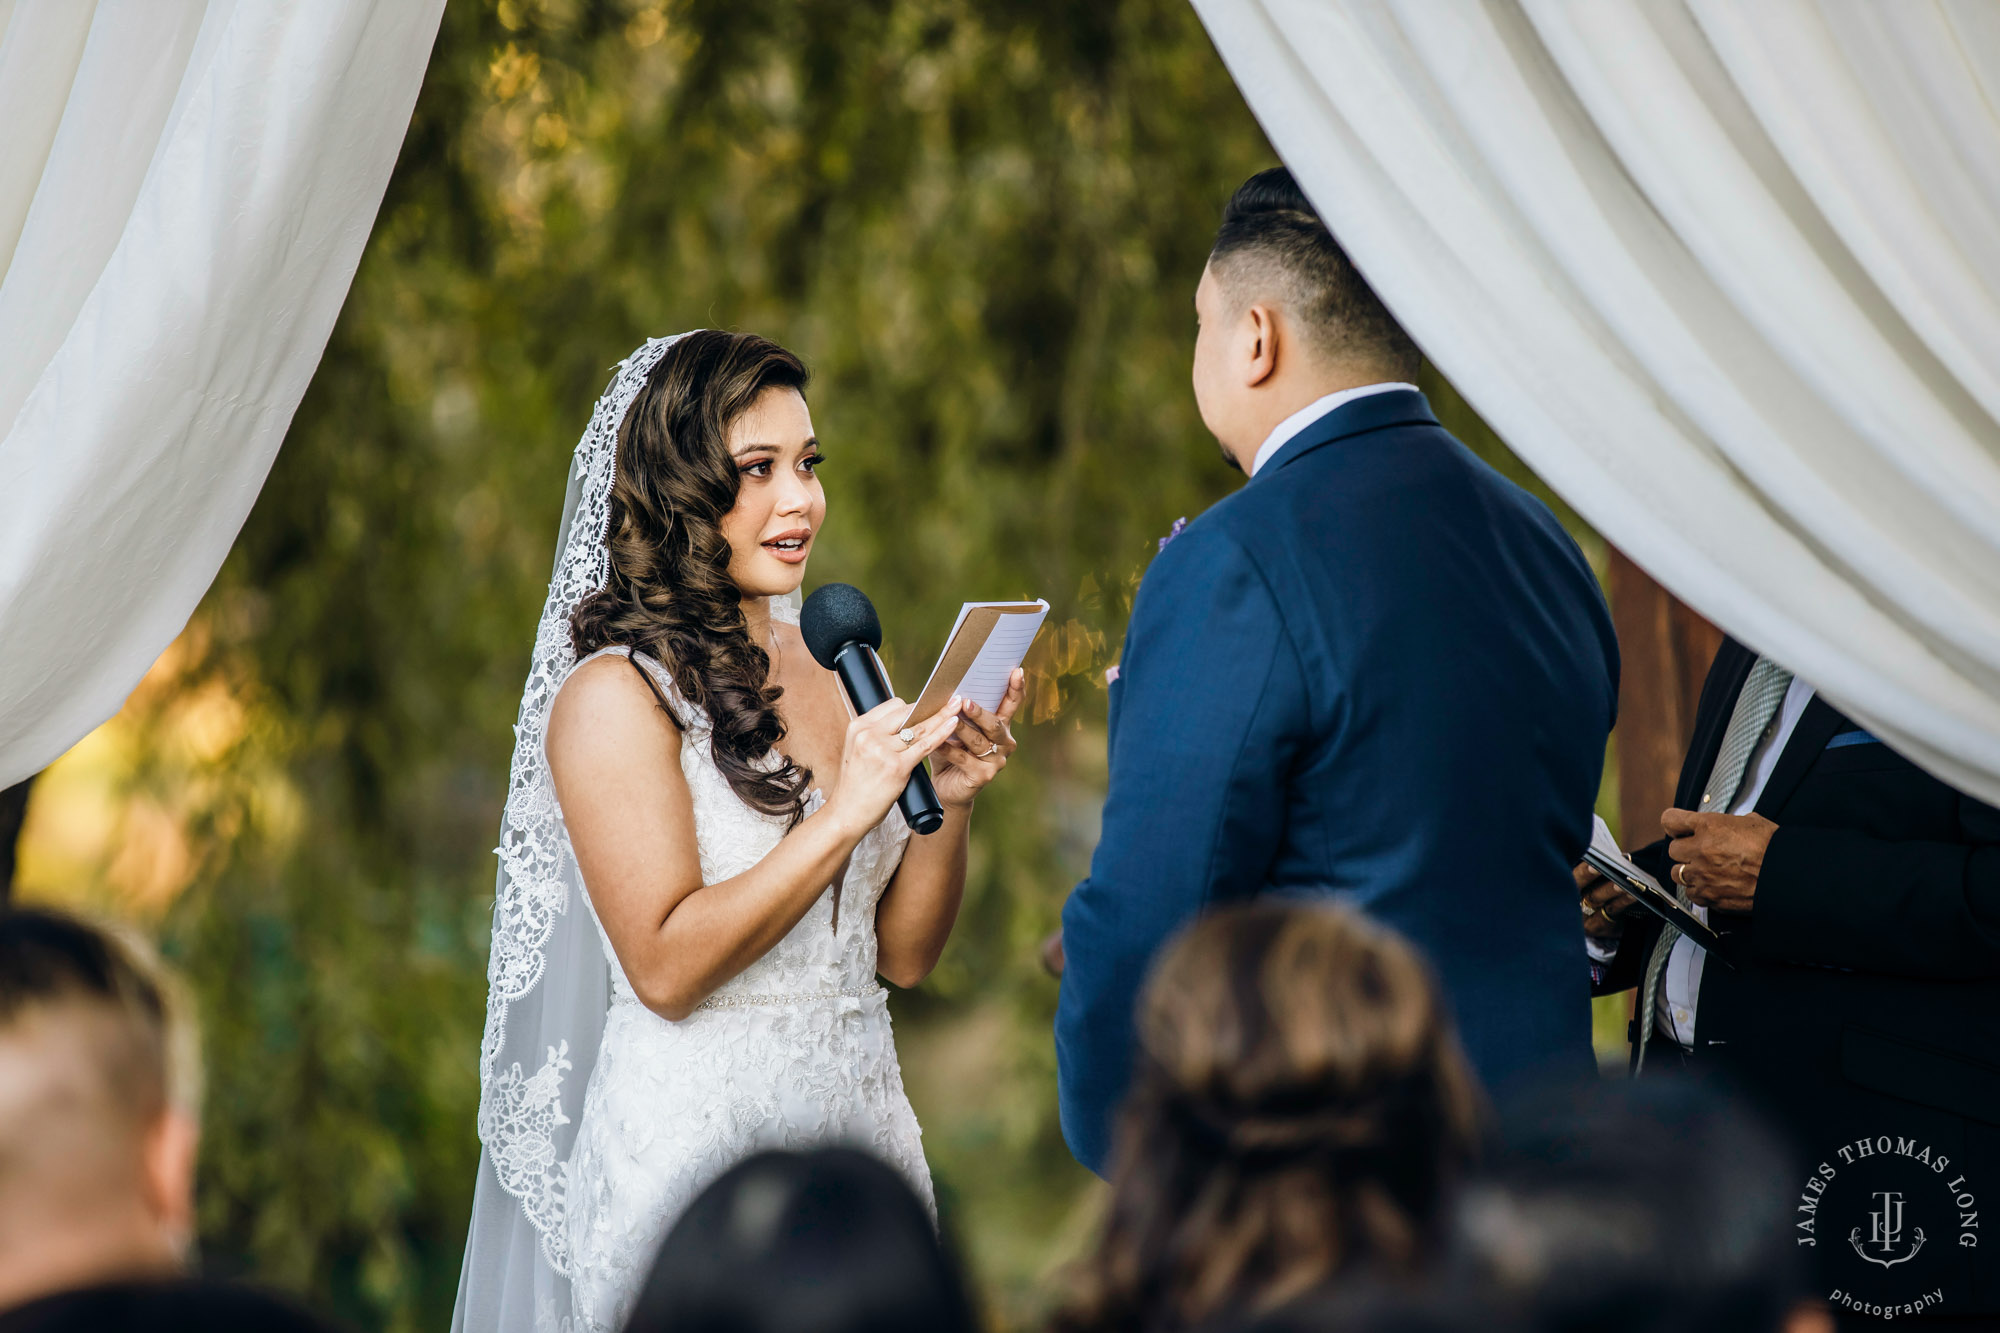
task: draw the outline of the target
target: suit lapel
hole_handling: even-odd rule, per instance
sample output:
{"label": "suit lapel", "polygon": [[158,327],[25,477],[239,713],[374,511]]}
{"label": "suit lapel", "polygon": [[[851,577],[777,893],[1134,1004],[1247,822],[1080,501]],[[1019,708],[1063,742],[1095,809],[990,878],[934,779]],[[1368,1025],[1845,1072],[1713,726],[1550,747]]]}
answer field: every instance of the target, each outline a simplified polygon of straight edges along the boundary
{"label": "suit lapel", "polygon": [[1802,714],[1756,803],[1755,813],[1774,820],[1829,740],[1848,724],[1847,719],[1816,693]]}

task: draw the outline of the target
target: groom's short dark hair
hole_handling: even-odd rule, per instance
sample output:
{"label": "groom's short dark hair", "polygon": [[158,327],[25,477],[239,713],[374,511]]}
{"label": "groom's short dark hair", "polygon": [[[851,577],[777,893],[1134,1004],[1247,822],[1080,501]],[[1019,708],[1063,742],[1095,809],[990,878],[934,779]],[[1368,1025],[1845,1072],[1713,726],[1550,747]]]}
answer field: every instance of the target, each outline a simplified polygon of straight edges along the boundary
{"label": "groom's short dark hair", "polygon": [[1316,351],[1331,360],[1365,363],[1399,379],[1414,379],[1422,358],[1417,346],[1378,297],[1322,221],[1288,169],[1280,166],[1257,173],[1239,187],[1227,204],[1208,265],[1235,302],[1245,305],[1258,296],[1276,297],[1284,304]]}

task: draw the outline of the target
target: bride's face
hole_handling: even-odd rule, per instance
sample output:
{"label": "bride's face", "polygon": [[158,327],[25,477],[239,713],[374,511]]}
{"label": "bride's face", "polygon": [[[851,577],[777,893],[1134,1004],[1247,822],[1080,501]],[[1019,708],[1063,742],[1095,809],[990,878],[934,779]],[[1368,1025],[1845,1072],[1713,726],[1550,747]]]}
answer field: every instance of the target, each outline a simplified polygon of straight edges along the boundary
{"label": "bride's face", "polygon": [[823,456],[803,397],[794,389],[773,387],[764,391],[729,427],[727,443],[741,481],[735,507],[722,519],[721,530],[731,548],[730,577],[745,597],[787,595],[801,586],[809,553],[825,517],[825,496],[815,471]]}

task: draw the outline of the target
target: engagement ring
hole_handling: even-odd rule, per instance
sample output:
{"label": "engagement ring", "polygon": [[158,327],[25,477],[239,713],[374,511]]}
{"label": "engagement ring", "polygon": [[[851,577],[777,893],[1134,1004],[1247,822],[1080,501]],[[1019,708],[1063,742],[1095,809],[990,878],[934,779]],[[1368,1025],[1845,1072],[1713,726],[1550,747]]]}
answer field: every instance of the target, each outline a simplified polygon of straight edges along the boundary
{"label": "engagement ring", "polygon": [[915,741],[916,733],[914,729],[905,726],[898,734],[898,738],[905,748],[909,747]]}
{"label": "engagement ring", "polygon": [[988,750],[979,754],[975,757],[982,759],[988,757],[997,752],[998,748],[997,741],[989,746]]}

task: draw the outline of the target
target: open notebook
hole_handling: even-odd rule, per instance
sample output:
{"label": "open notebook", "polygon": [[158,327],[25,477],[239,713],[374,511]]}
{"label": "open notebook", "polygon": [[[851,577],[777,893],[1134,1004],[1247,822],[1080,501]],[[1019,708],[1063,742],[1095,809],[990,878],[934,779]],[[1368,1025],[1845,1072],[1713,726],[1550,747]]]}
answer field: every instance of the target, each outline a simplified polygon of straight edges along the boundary
{"label": "open notebook", "polygon": [[1583,857],[1590,866],[1633,897],[1642,907],[1675,927],[1701,947],[1730,966],[1734,966],[1721,952],[1721,940],[1708,925],[1678,901],[1675,896],[1632,860],[1619,846],[1602,818],[1593,815],[1593,837]]}
{"label": "open notebook", "polygon": [[963,605],[939,659],[903,726],[912,727],[936,715],[956,693],[991,711],[1000,707],[1012,671],[1020,665],[1045,620],[1049,608],[1045,600],[1030,602],[976,602]]}

